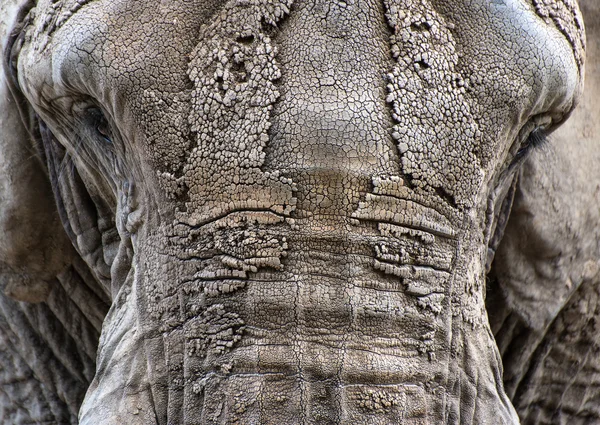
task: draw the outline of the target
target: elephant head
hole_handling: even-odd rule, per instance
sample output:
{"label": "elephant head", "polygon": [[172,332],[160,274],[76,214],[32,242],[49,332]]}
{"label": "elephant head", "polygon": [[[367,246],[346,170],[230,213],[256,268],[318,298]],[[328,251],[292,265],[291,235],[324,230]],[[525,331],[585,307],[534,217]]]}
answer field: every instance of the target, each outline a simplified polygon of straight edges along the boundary
{"label": "elephant head", "polygon": [[[6,47],[7,84],[30,120],[64,230],[76,252],[59,256],[64,262],[81,261],[90,269],[96,291],[111,300],[99,341],[96,371],[78,416],[81,424],[304,423],[517,423],[517,415],[503,388],[501,359],[490,328],[485,305],[486,273],[512,201],[515,175],[527,157],[571,112],[582,89],[584,34],[579,11],[572,1],[484,0],[300,0],[162,1],[41,1],[23,6]],[[33,285],[10,289],[26,299]],[[14,180],[16,194],[34,190]]]}

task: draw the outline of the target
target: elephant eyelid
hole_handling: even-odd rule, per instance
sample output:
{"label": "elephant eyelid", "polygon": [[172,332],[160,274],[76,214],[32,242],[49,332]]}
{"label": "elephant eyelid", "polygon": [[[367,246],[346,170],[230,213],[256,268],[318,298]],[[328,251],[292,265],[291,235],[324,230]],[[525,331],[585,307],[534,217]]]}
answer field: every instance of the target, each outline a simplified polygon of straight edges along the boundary
{"label": "elephant eyelid", "polygon": [[86,109],[86,118],[89,124],[94,130],[98,136],[99,136],[105,141],[112,144],[110,126],[106,118],[100,109],[96,107]]}
{"label": "elephant eyelid", "polygon": [[97,132],[105,139],[108,141],[111,141],[109,135],[108,131],[108,126],[104,123],[100,123],[96,128]]}

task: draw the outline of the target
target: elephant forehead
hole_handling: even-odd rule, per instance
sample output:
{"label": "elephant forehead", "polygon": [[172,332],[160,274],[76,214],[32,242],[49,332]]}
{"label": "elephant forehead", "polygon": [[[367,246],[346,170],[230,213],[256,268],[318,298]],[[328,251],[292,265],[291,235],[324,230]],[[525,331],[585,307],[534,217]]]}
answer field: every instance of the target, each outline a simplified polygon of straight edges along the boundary
{"label": "elephant forehead", "polygon": [[[309,44],[319,32],[326,39],[347,39],[365,29],[364,24],[377,25],[376,33],[403,32],[392,48],[402,55],[407,66],[412,66],[417,58],[427,63],[428,57],[413,58],[405,45],[413,36],[406,29],[429,31],[434,21],[453,36],[464,78],[483,79],[497,90],[504,91],[513,98],[523,98],[523,90],[534,89],[528,101],[553,91],[563,95],[577,83],[570,70],[574,53],[577,65],[581,66],[583,61],[583,26],[578,9],[571,0],[544,2],[537,0],[418,1],[414,0],[394,0],[379,2],[353,0],[341,3],[312,1],[265,1],[256,3],[259,9],[273,7],[273,15],[259,24],[267,28],[271,22],[282,31],[270,28],[268,32],[277,46],[278,37],[305,3],[310,3],[312,13],[318,17],[312,25],[296,26],[298,53],[302,53],[303,45],[317,52],[332,46]],[[147,89],[165,95],[190,90],[189,65],[195,58],[189,56],[199,45],[207,43],[207,28],[216,28],[215,22],[230,23],[232,32],[223,36],[233,38],[248,29],[249,21],[225,16],[235,6],[249,12],[253,7],[249,3],[205,1],[188,2],[124,1],[79,1],[61,2],[39,1],[34,44],[36,52],[50,43],[52,51],[51,77],[54,83],[63,83],[63,78],[78,89],[93,91],[100,97],[111,88],[119,90],[121,96],[133,97],[131,103],[142,108],[149,107],[144,94]],[[331,67],[325,54],[316,70],[325,74],[314,78],[326,78]],[[503,73],[512,86],[499,87],[497,79]],[[356,50],[373,48],[373,45],[359,46],[348,41],[347,47]],[[388,19],[369,20],[374,11]],[[408,20],[411,26],[404,28]]]}
{"label": "elephant forehead", "polygon": [[[298,163],[309,168],[337,166],[373,175],[405,173],[421,188],[441,189],[460,205],[469,205],[483,180],[497,169],[522,126],[533,116],[546,115],[557,123],[572,108],[579,85],[582,46],[576,11],[566,2],[557,2],[554,8],[522,0],[428,1],[404,0],[327,2],[323,1],[264,0],[256,2],[230,1],[225,3],[197,2],[65,2],[51,7],[40,1],[32,54],[21,65],[32,81],[48,99],[79,93],[93,96],[117,119],[126,115],[134,119],[119,123],[127,139],[144,141],[146,154],[168,195],[189,189],[188,198],[207,199],[207,189],[223,179],[240,182],[237,170],[269,168],[276,171]],[[42,69],[38,52],[46,47],[46,68]],[[251,183],[263,179],[249,170]],[[35,78],[41,68],[45,78]]]}

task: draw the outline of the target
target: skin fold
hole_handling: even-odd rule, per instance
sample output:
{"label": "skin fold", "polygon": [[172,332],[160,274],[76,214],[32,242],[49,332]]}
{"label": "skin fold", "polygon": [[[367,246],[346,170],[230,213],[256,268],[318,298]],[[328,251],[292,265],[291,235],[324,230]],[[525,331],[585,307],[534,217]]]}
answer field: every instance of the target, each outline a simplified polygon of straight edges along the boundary
{"label": "skin fold", "polygon": [[[95,373],[95,358],[101,327],[110,303],[108,296],[98,290],[98,284],[88,266],[77,254],[63,228],[57,209],[44,159],[38,149],[39,130],[35,115],[19,92],[11,87],[9,75],[1,73],[0,81],[0,291],[0,422],[7,424],[61,424],[76,423],[79,407]],[[3,2],[0,8],[0,39],[3,51],[9,41],[8,35],[19,10],[18,2]]]}
{"label": "skin fold", "polygon": [[[16,423],[146,424],[324,424],[328,423],[409,424],[513,424],[551,417],[537,400],[546,375],[525,372],[530,363],[498,342],[513,339],[515,326],[503,331],[511,319],[543,340],[571,296],[551,305],[545,297],[520,305],[516,278],[549,285],[527,270],[539,249],[519,246],[518,234],[529,231],[528,244],[544,238],[547,225],[583,255],[567,265],[574,286],[594,279],[592,238],[581,243],[580,230],[548,223],[539,193],[565,201],[566,188],[551,180],[568,168],[560,150],[553,151],[553,163],[535,141],[540,134],[549,134],[569,116],[582,94],[585,39],[582,17],[574,1],[502,0],[382,0],[136,1],[40,1],[2,3],[4,66],[1,97],[0,230],[7,237],[0,243],[0,327],[1,417]],[[541,210],[541,225],[524,221],[522,210]],[[509,271],[516,263],[526,273],[515,278]],[[504,386],[502,361],[510,373]]]}

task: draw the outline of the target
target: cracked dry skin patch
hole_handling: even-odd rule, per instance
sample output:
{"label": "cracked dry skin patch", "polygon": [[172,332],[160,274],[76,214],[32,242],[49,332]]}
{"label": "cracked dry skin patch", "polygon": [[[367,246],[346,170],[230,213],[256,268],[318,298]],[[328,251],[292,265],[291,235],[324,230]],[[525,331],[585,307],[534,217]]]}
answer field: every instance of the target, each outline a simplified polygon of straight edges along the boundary
{"label": "cracked dry skin patch", "polygon": [[[61,28],[67,21],[73,15],[84,6],[93,0],[54,0],[50,3],[50,7],[45,12],[42,24],[37,32],[37,36],[41,36],[50,37],[53,33]],[[34,8],[32,15],[36,13]]]}
{"label": "cracked dry skin patch", "polygon": [[[204,28],[199,35],[201,41],[191,54],[188,75],[194,86],[191,96],[191,109],[188,121],[195,143],[185,159],[180,186],[189,200],[181,217],[197,225],[237,210],[270,210],[286,216],[294,209],[293,185],[291,180],[280,176],[278,172],[263,172],[264,150],[269,138],[270,114],[279,94],[274,82],[281,76],[275,58],[277,52],[266,30],[272,27],[288,13],[291,1],[285,2],[263,2],[255,5],[236,2],[227,3],[212,23]],[[161,176],[167,181],[170,176],[166,173]]]}
{"label": "cracked dry skin patch", "polygon": [[[458,57],[455,40],[450,31],[452,25],[447,23],[428,2],[407,0],[403,1],[386,1],[388,22],[393,32],[390,38],[391,52],[397,64],[388,76],[389,80],[387,101],[391,104],[395,123],[392,135],[396,141],[401,157],[403,173],[409,176],[411,184],[419,189],[444,193],[445,202],[463,207],[470,207],[482,178],[482,170],[473,148],[481,144],[482,135],[477,122],[471,112],[471,101],[465,94],[465,79],[457,69]],[[460,109],[453,106],[461,104]]]}
{"label": "cracked dry skin patch", "polygon": [[[176,260],[179,276],[175,282],[156,282],[146,288],[150,317],[162,323],[161,331],[169,373],[168,420],[186,423],[190,421],[216,422],[221,414],[251,418],[249,409],[259,404],[252,397],[230,394],[219,401],[220,394],[239,381],[245,395],[258,384],[255,379],[228,376],[233,367],[230,352],[244,340],[250,311],[238,305],[245,295],[249,278],[264,270],[280,271],[287,248],[285,233],[294,222],[289,215],[295,210],[294,182],[277,171],[263,171],[271,112],[279,94],[274,82],[281,76],[276,60],[277,51],[268,34],[289,11],[290,2],[267,1],[255,3],[233,1],[226,4],[209,24],[200,29],[198,45],[192,50],[187,73],[193,87],[188,99],[190,105],[186,124],[193,143],[186,146],[178,144],[184,164],[178,171],[165,168],[157,175],[169,198],[184,200],[175,217],[175,221],[161,236],[171,241],[159,255],[157,264],[149,264],[148,276],[162,273],[172,276],[174,269],[155,267]],[[179,116],[186,111],[182,102]]]}

